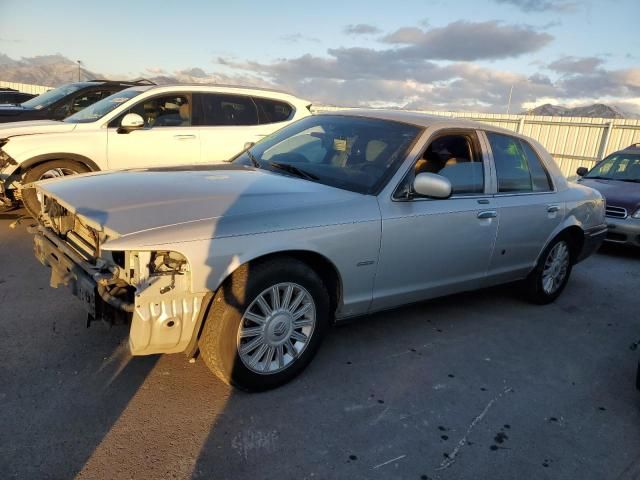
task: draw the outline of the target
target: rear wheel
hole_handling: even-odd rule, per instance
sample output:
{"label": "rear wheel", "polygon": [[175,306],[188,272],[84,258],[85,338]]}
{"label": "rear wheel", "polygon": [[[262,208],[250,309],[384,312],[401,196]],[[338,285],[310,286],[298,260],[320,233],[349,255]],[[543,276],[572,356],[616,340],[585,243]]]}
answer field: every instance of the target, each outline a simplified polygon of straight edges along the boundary
{"label": "rear wheel", "polygon": [[225,382],[247,391],[261,391],[279,386],[291,380],[305,368],[314,356],[325,334],[329,321],[329,296],[319,276],[307,265],[295,259],[281,258],[261,263],[242,265],[217,292],[210,310],[199,341],[202,357],[209,368]]}
{"label": "rear wheel", "polygon": [[525,287],[527,295],[532,302],[539,304],[545,304],[553,302],[562,292],[568,282],[572,268],[572,263],[571,244],[566,236],[560,236],[553,240],[547,247],[540,257],[538,264],[525,281]]}
{"label": "rear wheel", "polygon": [[[37,181],[77,174],[91,171],[86,165],[70,160],[54,160],[42,163],[28,170],[23,179],[23,183],[26,184]],[[37,218],[41,207],[39,198],[34,188],[24,188],[22,191],[22,200],[25,207],[32,217]]]}

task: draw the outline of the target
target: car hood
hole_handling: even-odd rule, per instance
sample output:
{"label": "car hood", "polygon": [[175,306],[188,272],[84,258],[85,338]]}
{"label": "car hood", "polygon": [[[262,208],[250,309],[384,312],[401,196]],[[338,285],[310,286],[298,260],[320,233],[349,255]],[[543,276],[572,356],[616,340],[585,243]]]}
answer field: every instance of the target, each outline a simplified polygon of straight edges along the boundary
{"label": "car hood", "polygon": [[36,110],[32,108],[26,108],[19,104],[0,104],[0,116],[15,116],[23,114],[26,112],[36,112]]}
{"label": "car hood", "polygon": [[627,182],[616,180],[594,179],[584,178],[580,180],[581,184],[588,186],[597,190],[605,197],[607,205],[622,207],[627,209],[630,215],[640,207],[640,183]]}
{"label": "car hood", "polygon": [[185,169],[173,168],[97,173],[39,182],[38,189],[55,199],[66,208],[84,218],[88,224],[103,231],[111,238],[116,237],[106,249],[124,248],[131,243],[126,240],[134,236],[136,246],[208,239],[333,224],[368,220],[367,216],[377,209],[375,197],[359,194],[288,176],[246,167],[222,165]]}
{"label": "car hood", "polygon": [[0,139],[23,135],[28,135],[54,133],[62,133],[70,131],[76,128],[76,124],[50,120],[38,120],[36,121],[22,121],[4,124],[0,124]]}

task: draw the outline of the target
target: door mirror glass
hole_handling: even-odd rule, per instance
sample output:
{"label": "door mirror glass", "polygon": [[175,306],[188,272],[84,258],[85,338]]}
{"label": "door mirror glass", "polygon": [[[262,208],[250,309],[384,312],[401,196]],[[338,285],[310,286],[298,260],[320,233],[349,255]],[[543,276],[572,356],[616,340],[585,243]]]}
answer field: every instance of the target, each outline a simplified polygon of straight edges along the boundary
{"label": "door mirror glass", "polygon": [[576,172],[578,176],[582,177],[588,173],[588,169],[585,167],[579,167]]}
{"label": "door mirror glass", "polygon": [[420,173],[415,176],[413,184],[413,191],[417,194],[423,196],[440,199],[445,199],[450,197],[452,192],[452,186],[449,179],[441,175],[430,173]]}
{"label": "door mirror glass", "polygon": [[120,129],[127,132],[133,130],[142,128],[144,125],[144,119],[139,114],[133,113],[128,113],[123,117],[120,125]]}

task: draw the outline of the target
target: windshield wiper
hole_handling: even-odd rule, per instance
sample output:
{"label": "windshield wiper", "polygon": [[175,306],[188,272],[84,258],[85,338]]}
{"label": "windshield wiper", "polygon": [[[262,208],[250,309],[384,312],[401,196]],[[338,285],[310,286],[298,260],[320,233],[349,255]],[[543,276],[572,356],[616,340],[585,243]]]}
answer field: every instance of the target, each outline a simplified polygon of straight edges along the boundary
{"label": "windshield wiper", "polygon": [[305,179],[314,181],[320,179],[316,175],[301,169],[293,165],[289,164],[274,162],[269,162],[269,165],[274,168],[282,170],[297,176]]}
{"label": "windshield wiper", "polygon": [[259,168],[261,167],[260,163],[256,158],[250,151],[248,148],[245,152],[249,158],[252,164],[255,168]]}

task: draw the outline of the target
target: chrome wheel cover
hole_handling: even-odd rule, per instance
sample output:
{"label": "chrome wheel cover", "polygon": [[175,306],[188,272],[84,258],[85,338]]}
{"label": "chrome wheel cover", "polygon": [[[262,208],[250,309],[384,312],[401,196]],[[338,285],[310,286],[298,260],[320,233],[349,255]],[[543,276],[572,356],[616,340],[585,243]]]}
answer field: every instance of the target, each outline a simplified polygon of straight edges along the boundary
{"label": "chrome wheel cover", "polygon": [[307,347],[316,326],[316,308],[312,297],[304,287],[294,283],[287,282],[274,285],[266,289],[255,298],[244,313],[238,329],[237,342],[237,350],[242,363],[251,371],[260,374],[273,374],[288,368],[297,360]]}
{"label": "chrome wheel cover", "polygon": [[566,277],[569,265],[570,257],[568,247],[566,241],[560,241],[550,251],[545,260],[542,276],[542,286],[543,290],[546,294],[550,295],[556,292]]}

